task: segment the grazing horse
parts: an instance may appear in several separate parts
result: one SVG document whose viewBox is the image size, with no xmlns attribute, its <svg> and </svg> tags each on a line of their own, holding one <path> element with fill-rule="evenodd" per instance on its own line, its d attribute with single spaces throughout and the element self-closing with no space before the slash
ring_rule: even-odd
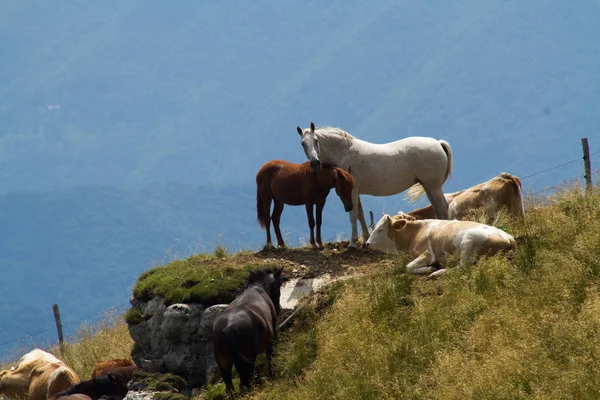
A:
<svg viewBox="0 0 600 400">
<path fill-rule="evenodd" d="M 369 231 L 360 202 L 359 193 L 377 196 L 387 196 L 399 193 L 415 185 L 421 185 L 420 190 L 424 191 L 433 207 L 436 217 L 440 219 L 448 219 L 448 205 L 441 188 L 452 171 L 452 153 L 450 145 L 446 141 L 423 137 L 411 137 L 384 144 L 376 144 L 358 139 L 340 129 L 331 127 L 317 128 L 312 121 L 310 127 L 304 130 L 297 126 L 297 131 L 301 137 L 301 143 L 312 168 L 317 170 L 324 163 L 329 163 L 345 169 L 352 165 L 352 174 L 355 180 L 351 201 L 356 205 L 350 215 L 352 234 L 349 246 L 355 248 L 358 235 L 356 221 L 360 219 L 364 242 L 369 238 Z"/>
<path fill-rule="evenodd" d="M 305 204 L 310 230 L 310 244 L 316 248 L 314 232 L 315 222 L 312 206 L 316 205 L 316 241 L 319 247 L 323 246 L 321 238 L 322 211 L 331 188 L 335 188 L 337 194 L 343 202 L 346 212 L 350 212 L 353 208 L 352 195 L 354 180 L 350 172 L 329 165 L 323 165 L 322 169 L 315 171 L 311 168 L 309 162 L 297 164 L 281 160 L 271 160 L 263 165 L 256 176 L 257 190 L 257 218 L 261 226 L 266 230 L 267 240 L 267 246 L 271 246 L 270 222 L 272 219 L 279 247 L 284 247 L 285 245 L 279 226 L 281 215 L 285 204 L 292 205 L 300 205 Z M 269 217 L 272 200 L 274 202 L 273 215 Z"/>
<path fill-rule="evenodd" d="M 249 389 L 254 377 L 254 366 L 257 355 L 266 351 L 269 378 L 273 376 L 271 363 L 274 343 L 276 339 L 276 324 L 278 315 L 280 311 L 280 290 L 282 279 L 283 267 L 274 271 L 269 269 L 252 272 L 248 278 L 244 291 L 232 301 L 222 314 L 218 316 L 213 325 L 212 341 L 215 360 L 221 372 L 229 397 L 233 396 L 232 369 L 234 365 L 240 377 L 240 390 Z"/>
</svg>

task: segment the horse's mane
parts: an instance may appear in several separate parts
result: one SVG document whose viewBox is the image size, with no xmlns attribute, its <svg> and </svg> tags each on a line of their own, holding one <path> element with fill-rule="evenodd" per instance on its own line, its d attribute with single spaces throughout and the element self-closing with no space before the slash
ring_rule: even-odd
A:
<svg viewBox="0 0 600 400">
<path fill-rule="evenodd" d="M 349 143 L 355 138 L 345 131 L 339 128 L 326 126 L 328 127 L 318 127 L 315 131 L 316 135 L 322 137 L 334 137 L 341 138 L 345 140 Z"/>
</svg>

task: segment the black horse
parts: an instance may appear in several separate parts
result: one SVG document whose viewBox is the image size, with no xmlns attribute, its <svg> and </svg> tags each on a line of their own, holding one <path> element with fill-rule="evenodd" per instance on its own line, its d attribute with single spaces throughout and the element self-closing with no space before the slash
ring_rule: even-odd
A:
<svg viewBox="0 0 600 400">
<path fill-rule="evenodd" d="M 252 272 L 248 278 L 244 291 L 232 301 L 223 313 L 214 321 L 212 338 L 214 357 L 219 367 L 229 396 L 233 396 L 232 369 L 234 365 L 240 377 L 240 390 L 248 390 L 254 378 L 254 368 L 257 355 L 266 351 L 268 374 L 272 378 L 272 368 L 271 364 L 274 343 L 276 339 L 276 328 L 277 318 L 280 311 L 280 289 L 282 281 L 282 268 L 275 270 L 269 269 Z"/>
</svg>

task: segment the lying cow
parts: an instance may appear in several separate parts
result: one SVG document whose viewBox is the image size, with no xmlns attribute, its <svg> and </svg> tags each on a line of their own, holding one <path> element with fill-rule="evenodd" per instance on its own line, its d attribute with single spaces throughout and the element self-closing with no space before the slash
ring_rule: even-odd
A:
<svg viewBox="0 0 600 400">
<path fill-rule="evenodd" d="M 13 369 L 0 372 L 0 394 L 10 398 L 26 398 L 29 400 L 44 400 L 63 390 L 67 389 L 80 380 L 76 373 L 60 360 L 51 354 L 39 349 L 35 349 L 22 357 L 19 361 L 18 365 Z"/>
<path fill-rule="evenodd" d="M 496 218 L 498 211 L 503 208 L 507 209 L 508 213 L 516 219 L 524 219 L 524 210 L 521 187 L 521 183 L 518 177 L 503 172 L 490 180 L 467 189 L 453 193 L 445 194 L 445 196 L 449 206 L 448 211 L 449 219 L 464 219 L 470 211 L 483 208 L 487 211 L 488 223 L 493 222 Z M 419 220 L 424 219 L 434 219 L 435 217 L 432 206 L 431 205 L 413 211 L 406 214 Z M 418 196 L 413 195 L 409 190 L 408 194 L 411 201 L 415 201 Z"/>
<path fill-rule="evenodd" d="M 97 400 L 104 396 L 115 397 L 122 400 L 126 395 L 128 391 L 127 386 L 127 381 L 121 374 L 110 372 L 108 374 L 77 383 L 69 388 L 58 393 L 56 395 L 52 400 L 58 400 L 71 395 L 82 394 L 91 398 L 91 400 Z"/>
<path fill-rule="evenodd" d="M 414 274 L 431 274 L 428 276 L 438 276 L 446 272 L 444 268 L 437 270 L 434 266 L 444 262 L 450 254 L 459 253 L 461 265 L 473 263 L 478 256 L 485 254 L 494 254 L 500 251 L 510 250 L 516 248 L 516 242 L 512 236 L 497 228 L 475 222 L 452 220 L 414 220 L 402 213 L 392 218 L 385 214 L 376 225 L 370 237 L 366 243 L 367 248 L 393 253 L 407 250 L 412 260 L 406 267 L 407 271 Z"/>
<path fill-rule="evenodd" d="M 130 359 L 114 359 L 112 360 L 108 360 L 97 363 L 93 369 L 91 375 L 92 378 L 103 375 L 105 375 L 110 371 L 116 368 L 134 366 L 134 362 Z"/>
</svg>

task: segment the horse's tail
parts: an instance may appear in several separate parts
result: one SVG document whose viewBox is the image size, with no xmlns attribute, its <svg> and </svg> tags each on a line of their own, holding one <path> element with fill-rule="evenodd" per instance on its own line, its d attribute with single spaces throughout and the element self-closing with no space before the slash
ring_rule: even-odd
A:
<svg viewBox="0 0 600 400">
<path fill-rule="evenodd" d="M 447 166 L 445 175 L 442 183 L 446 182 L 450 175 L 452 170 L 453 164 L 453 160 L 452 151 L 450 146 L 448 142 L 444 140 L 440 140 L 438 141 L 445 153 L 447 157 Z M 423 195 L 425 191 L 424 188 L 420 182 L 418 182 L 411 186 L 408 191 L 406 197 L 410 202 L 415 202 L 419 197 Z"/>
<path fill-rule="evenodd" d="M 241 352 L 240 340 L 240 336 L 237 328 L 231 326 L 227 326 L 223 331 L 225 342 L 235 367 L 239 374 L 243 374 L 242 370 L 243 371 L 247 371 L 254 363 L 250 360 L 243 356 Z"/>
<path fill-rule="evenodd" d="M 443 182 L 447 182 L 445 181 L 450 177 L 453 165 L 453 160 L 452 151 L 450 145 L 447 141 L 443 140 L 439 140 L 439 142 L 447 157 L 447 167 Z"/>
<path fill-rule="evenodd" d="M 265 214 L 265 210 L 263 201 L 260 195 L 260 191 L 258 187 L 257 188 L 256 199 L 257 219 L 262 229 L 266 229 L 266 224 L 267 214 Z"/>
<path fill-rule="evenodd" d="M 520 179 L 517 177 L 508 173 L 503 172 L 499 175 L 510 182 L 514 192 L 514 196 L 512 201 L 510 204 L 509 212 L 513 213 L 515 215 L 520 219 L 524 219 L 524 207 L 522 195 L 522 185 Z"/>
</svg>

